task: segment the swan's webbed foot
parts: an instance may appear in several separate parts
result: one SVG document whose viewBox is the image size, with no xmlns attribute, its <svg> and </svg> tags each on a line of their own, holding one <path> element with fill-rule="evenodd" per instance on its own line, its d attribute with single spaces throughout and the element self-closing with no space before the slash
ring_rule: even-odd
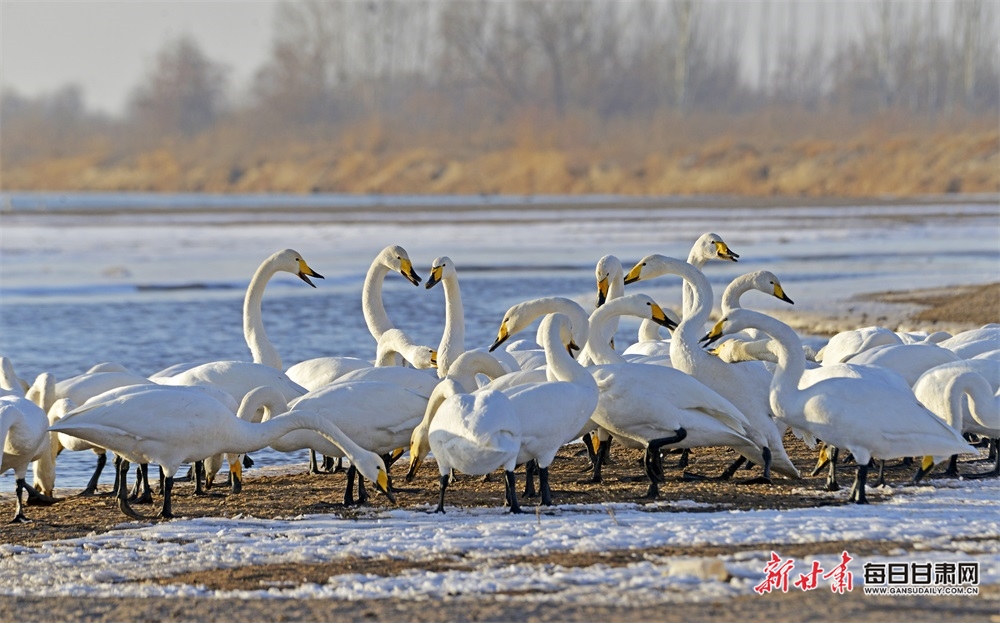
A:
<svg viewBox="0 0 1000 623">
<path fill-rule="evenodd" d="M 863 465 L 859 465 L 857 469 L 857 474 L 848 499 L 857 504 L 868 504 L 865 492 L 865 487 L 867 478 L 868 468 L 867 464 Z"/>
<path fill-rule="evenodd" d="M 27 493 L 26 505 L 31 506 L 49 506 L 61 501 L 60 498 L 51 497 L 41 493 L 31 485 L 25 482 L 24 489 Z"/>
<path fill-rule="evenodd" d="M 537 472 L 538 474 L 538 465 L 536 459 L 530 459 L 525 465 L 526 482 L 522 497 L 527 498 L 533 498 L 539 496 L 535 486 L 534 477 Z"/>
<path fill-rule="evenodd" d="M 656 481 L 650 478 L 648 488 L 646 493 L 638 498 L 640 500 L 654 500 L 658 499 L 659 493 L 658 489 L 658 485 Z"/>
</svg>

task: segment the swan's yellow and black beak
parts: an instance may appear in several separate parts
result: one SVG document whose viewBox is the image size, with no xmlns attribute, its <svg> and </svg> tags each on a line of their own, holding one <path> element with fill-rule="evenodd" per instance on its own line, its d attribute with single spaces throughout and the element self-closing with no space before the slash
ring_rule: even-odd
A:
<svg viewBox="0 0 1000 623">
<path fill-rule="evenodd" d="M 324 277 L 309 267 L 305 261 L 299 258 L 299 270 L 297 274 L 298 277 L 311 286 L 315 288 L 315 284 L 308 277 L 313 277 L 322 279 Z"/>
<path fill-rule="evenodd" d="M 652 320 L 659 325 L 666 327 L 670 330 L 676 329 L 677 324 L 667 317 L 661 307 L 655 303 L 650 303 L 651 311 L 651 320 Z"/>
<path fill-rule="evenodd" d="M 782 286 L 778 283 L 774 283 L 774 296 L 779 299 L 790 304 L 795 304 L 784 292 Z"/>
<path fill-rule="evenodd" d="M 645 265 L 645 263 L 639 263 L 631 269 L 624 279 L 624 283 L 627 285 L 641 280 L 641 275 L 642 269 Z"/>
<path fill-rule="evenodd" d="M 609 286 L 609 280 L 608 276 L 606 276 L 597 282 L 598 292 L 597 307 L 601 307 L 602 305 L 606 303 L 608 294 Z"/>
<path fill-rule="evenodd" d="M 431 349 L 430 354 L 430 365 L 436 370 L 438 366 L 438 362 L 437 358 L 438 354 L 436 350 Z"/>
<path fill-rule="evenodd" d="M 501 324 L 496 341 L 488 348 L 491 353 L 493 351 L 509 338 L 510 334 L 509 334 L 507 329 L 506 322 Z"/>
<path fill-rule="evenodd" d="M 723 336 L 722 326 L 726 319 L 719 320 L 711 331 L 698 341 L 704 345 L 702 346 L 708 346 Z"/>
<path fill-rule="evenodd" d="M 417 286 L 421 283 L 421 277 L 416 274 L 409 259 L 400 259 L 400 268 L 399 270 L 400 274 L 414 285 Z"/>
<path fill-rule="evenodd" d="M 935 463 L 932 456 L 925 456 L 922 461 L 921 466 L 914 475 L 912 481 L 914 484 L 919 482 L 929 473 L 934 469 Z"/>
<path fill-rule="evenodd" d="M 572 357 L 575 357 L 574 351 L 580 351 L 580 347 L 575 343 L 576 342 L 571 340 L 566 346 L 568 354 Z"/>
<path fill-rule="evenodd" d="M 423 459 L 419 454 L 419 452 L 414 452 L 411 447 L 411 455 L 409 468 L 405 478 L 406 482 L 412 482 L 418 469 L 422 465 Z"/>
<path fill-rule="evenodd" d="M 385 494 L 391 503 L 395 504 L 396 502 L 395 498 L 391 491 L 389 486 L 388 475 L 385 470 L 380 468 L 379 471 L 377 480 L 375 484 L 380 491 Z"/>
<path fill-rule="evenodd" d="M 812 476 L 816 476 L 821 472 L 823 468 L 827 466 L 832 457 L 830 455 L 825 444 L 823 444 L 820 448 L 817 460 L 817 463 L 810 475 Z"/>
<path fill-rule="evenodd" d="M 432 268 L 425 287 L 429 290 L 431 288 L 441 281 L 444 267 L 440 265 Z"/>
<path fill-rule="evenodd" d="M 737 262 L 740 256 L 729 248 L 724 241 L 719 240 L 714 242 L 716 246 L 718 256 L 722 259 Z"/>
</svg>

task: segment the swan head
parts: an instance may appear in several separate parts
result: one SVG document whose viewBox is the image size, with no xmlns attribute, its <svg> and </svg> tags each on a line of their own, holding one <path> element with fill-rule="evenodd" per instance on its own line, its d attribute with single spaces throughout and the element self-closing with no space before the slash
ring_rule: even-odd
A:
<svg viewBox="0 0 1000 623">
<path fill-rule="evenodd" d="M 725 317 L 721 318 L 707 334 L 699 340 L 706 346 L 710 345 L 725 335 L 738 332 L 753 326 L 751 316 L 756 313 L 749 310 L 735 309 L 729 312 Z"/>
<path fill-rule="evenodd" d="M 409 451 L 410 453 L 410 464 L 405 478 L 408 483 L 414 479 L 416 473 L 422 464 L 425 458 L 430 451 L 429 438 L 429 425 L 426 427 L 423 422 L 412 431 Z"/>
<path fill-rule="evenodd" d="M 752 273 L 753 277 L 752 281 L 754 288 L 762 292 L 770 294 L 779 299 L 790 304 L 795 304 L 785 293 L 778 278 L 770 271 L 762 270 Z"/>
<path fill-rule="evenodd" d="M 306 283 L 315 288 L 315 284 L 310 279 L 310 277 L 321 278 L 325 277 L 311 268 L 297 251 L 290 249 L 285 249 L 274 254 L 271 258 L 277 269 L 285 272 L 289 272 L 296 275 Z"/>
<path fill-rule="evenodd" d="M 507 340 L 512 335 L 522 330 L 534 320 L 521 315 L 522 308 L 520 303 L 510 308 L 505 315 L 499 328 L 497 337 L 488 350 L 492 352 Z"/>
<path fill-rule="evenodd" d="M 637 263 L 635 265 L 624 277 L 624 283 L 627 285 L 641 280 L 643 271 L 650 263 L 654 261 L 655 255 L 650 255 L 645 257 Z"/>
<path fill-rule="evenodd" d="M 434 260 L 425 288 L 429 289 L 444 279 L 457 278 L 457 272 L 453 261 L 448 256 L 443 256 Z"/>
<path fill-rule="evenodd" d="M 599 260 L 596 266 L 595 273 L 598 291 L 597 307 L 602 306 L 607 300 L 608 293 L 610 286 L 611 280 L 623 279 L 623 268 L 620 261 L 616 256 L 610 255 L 606 255 Z"/>
<path fill-rule="evenodd" d="M 389 487 L 388 474 L 383 459 L 375 453 L 365 451 L 356 456 L 350 457 L 352 463 L 362 475 L 373 483 L 382 493 L 386 495 L 390 502 L 395 503 L 395 498 Z"/>
<path fill-rule="evenodd" d="M 385 248 L 381 254 L 382 264 L 390 269 L 400 273 L 405 278 L 415 286 L 419 285 L 421 281 L 421 277 L 414 271 L 411 260 L 405 250 L 396 244 Z"/>
<path fill-rule="evenodd" d="M 700 258 L 707 260 L 717 259 L 738 262 L 739 255 L 732 251 L 719 235 L 714 233 L 705 233 L 696 242 L 692 254 Z"/>
</svg>

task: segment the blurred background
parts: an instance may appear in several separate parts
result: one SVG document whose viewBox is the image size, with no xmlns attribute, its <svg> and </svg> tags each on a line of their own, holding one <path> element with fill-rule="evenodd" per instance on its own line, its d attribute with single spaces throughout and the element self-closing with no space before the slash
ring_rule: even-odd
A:
<svg viewBox="0 0 1000 623">
<path fill-rule="evenodd" d="M 1000 188 L 1000 51 L 1000 4 L 993 0 L 746 0 L 516 0 L 390 0 L 340 1 L 303 0 L 274 2 L 129 2 L 3 3 L 0 180 L 4 191 L 47 190 L 437 194 L 542 194 L 875 196 L 997 192 Z"/>
</svg>

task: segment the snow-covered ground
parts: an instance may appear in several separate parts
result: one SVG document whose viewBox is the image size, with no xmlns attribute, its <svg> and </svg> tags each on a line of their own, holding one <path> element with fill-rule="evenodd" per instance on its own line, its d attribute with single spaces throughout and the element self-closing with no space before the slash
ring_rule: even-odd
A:
<svg viewBox="0 0 1000 623">
<path fill-rule="evenodd" d="M 817 560 L 825 572 L 841 563 L 842 546 L 852 558 L 845 569 L 851 574 L 855 591 L 862 590 L 865 563 L 979 563 L 979 586 L 1000 583 L 1000 481 L 975 481 L 934 481 L 931 486 L 892 488 L 879 503 L 786 510 L 734 511 L 679 500 L 644 506 L 630 504 L 557 506 L 543 512 L 512 516 L 499 509 L 448 509 L 446 516 L 430 513 L 431 507 L 373 512 L 354 520 L 328 515 L 308 515 L 272 521 L 251 518 L 178 520 L 152 525 L 122 524 L 110 532 L 33 547 L 0 545 L 0 593 L 17 595 L 180 596 L 361 599 L 387 597 L 421 600 L 488 594 L 518 595 L 504 598 L 610 605 L 624 598 L 631 604 L 714 600 L 750 594 L 765 580 L 765 567 L 773 552 L 795 564 L 789 576 L 789 591 L 801 590 L 791 584 Z M 166 585 L 142 581 L 187 572 L 276 563 L 316 563 L 355 559 L 459 560 L 468 567 L 445 571 L 410 570 L 396 575 L 334 574 L 326 583 L 262 587 L 254 591 L 224 592 L 186 585 Z M 558 552 L 595 553 L 619 549 L 638 552 L 660 546 L 690 547 L 725 546 L 733 553 L 706 559 L 652 555 L 624 567 L 599 564 L 578 567 L 512 562 L 510 558 Z M 850 543 L 864 540 L 895 544 L 889 555 L 864 555 L 851 551 Z M 795 558 L 783 554 L 781 547 L 794 545 L 816 553 Z M 819 579 L 818 590 L 833 590 L 833 579 Z M 829 496 L 845 497 L 845 490 Z"/>
</svg>

